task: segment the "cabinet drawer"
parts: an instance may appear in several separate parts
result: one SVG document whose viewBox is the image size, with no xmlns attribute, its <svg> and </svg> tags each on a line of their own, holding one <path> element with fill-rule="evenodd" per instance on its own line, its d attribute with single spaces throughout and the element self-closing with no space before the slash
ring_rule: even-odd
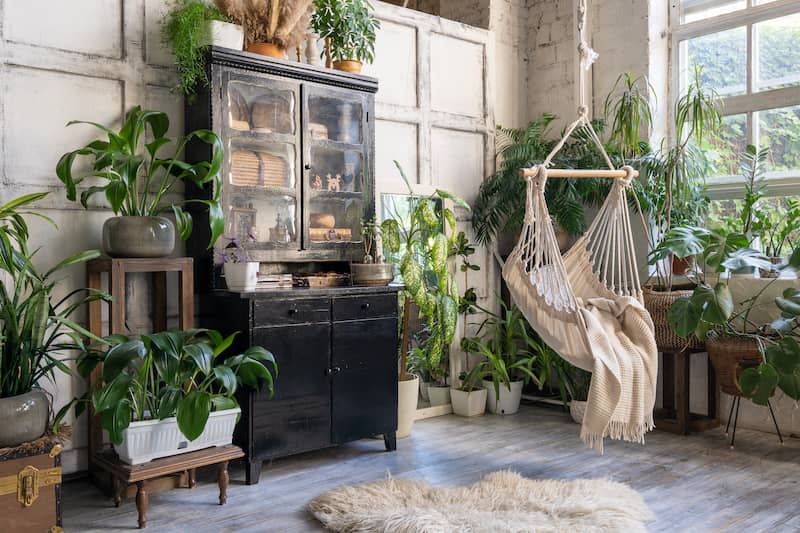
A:
<svg viewBox="0 0 800 533">
<path fill-rule="evenodd" d="M 294 324 L 326 322 L 330 320 L 329 298 L 298 298 L 295 299 L 257 300 L 253 302 L 254 310 L 253 315 L 255 327 Z"/>
<path fill-rule="evenodd" d="M 333 321 L 353 320 L 373 318 L 389 316 L 396 316 L 398 305 L 396 293 L 386 294 L 361 296 L 341 297 L 333 298 Z"/>
</svg>

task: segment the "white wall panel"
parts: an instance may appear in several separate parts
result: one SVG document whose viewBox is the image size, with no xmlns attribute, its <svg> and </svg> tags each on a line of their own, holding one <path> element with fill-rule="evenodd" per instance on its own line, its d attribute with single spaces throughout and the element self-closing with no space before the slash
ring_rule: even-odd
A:
<svg viewBox="0 0 800 533">
<path fill-rule="evenodd" d="M 2 125 L 5 135 L 6 175 L 16 182 L 28 184 L 34 183 L 46 186 L 57 185 L 55 167 L 59 157 L 65 152 L 78 148 L 93 139 L 104 135 L 100 130 L 88 125 L 65 126 L 68 121 L 77 119 L 109 124 L 118 122 L 122 108 L 122 85 L 119 81 L 19 67 L 9 67 L 4 96 L 5 119 Z"/>
<path fill-rule="evenodd" d="M 431 105 L 434 110 L 475 117 L 483 116 L 484 106 L 484 46 L 479 44 L 448 36 L 434 33 L 431 37 Z"/>
<path fill-rule="evenodd" d="M 162 45 L 161 38 L 161 18 L 168 12 L 169 4 L 163 0 L 145 0 L 144 5 L 145 15 L 144 19 L 145 31 L 145 41 L 144 45 L 145 55 L 145 61 L 151 65 L 172 66 L 174 63 L 171 52 L 167 46 Z"/>
<path fill-rule="evenodd" d="M 449 129 L 435 128 L 431 133 L 433 172 L 434 184 L 441 188 L 458 195 L 469 203 L 473 202 L 477 194 L 478 186 L 485 174 L 484 167 L 485 156 L 484 135 L 480 133 L 463 132 Z"/>
<path fill-rule="evenodd" d="M 417 32 L 415 27 L 383 21 L 376 42 L 376 62 L 371 65 L 365 65 L 364 73 L 368 75 L 378 77 L 381 81 L 380 89 L 376 97 L 377 101 L 385 103 L 408 106 L 417 106 Z"/>
<path fill-rule="evenodd" d="M 5 11 L 3 19 L 5 39 L 10 41 L 97 55 L 116 58 L 123 57 L 123 0 L 9 0 L 4 3 Z"/>
<path fill-rule="evenodd" d="M 397 159 L 411 183 L 418 183 L 418 134 L 417 125 L 386 120 L 376 120 L 375 137 L 383 141 L 376 144 L 376 189 L 381 192 L 393 192 L 404 193 L 406 188 L 394 163 Z"/>
</svg>

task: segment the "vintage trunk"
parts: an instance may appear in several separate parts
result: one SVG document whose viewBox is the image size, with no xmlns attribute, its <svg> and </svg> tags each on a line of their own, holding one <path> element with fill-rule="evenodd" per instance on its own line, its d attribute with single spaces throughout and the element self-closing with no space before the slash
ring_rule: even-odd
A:
<svg viewBox="0 0 800 533">
<path fill-rule="evenodd" d="M 37 447 L 35 451 L 27 451 L 25 445 L 10 450 L 5 454 L 0 456 L 0 531 L 6 532 L 25 533 L 62 532 L 61 507 L 61 444 L 53 441 Z"/>
</svg>

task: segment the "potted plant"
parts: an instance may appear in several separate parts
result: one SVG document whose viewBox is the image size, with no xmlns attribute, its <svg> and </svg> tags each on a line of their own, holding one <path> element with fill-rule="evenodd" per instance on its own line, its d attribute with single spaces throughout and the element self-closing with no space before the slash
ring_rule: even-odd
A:
<svg viewBox="0 0 800 533">
<path fill-rule="evenodd" d="M 524 317 L 516 306 L 508 307 L 501 299 L 500 303 L 501 313 L 494 313 L 487 309 L 478 308 L 488 316 L 481 322 L 475 336 L 462 338 L 462 349 L 466 352 L 478 355 L 484 358 L 468 372 L 465 381 L 472 382 L 480 376 L 483 380 L 483 386 L 488 390 L 487 401 L 489 411 L 496 414 L 513 414 L 518 412 L 523 386 L 526 382 L 532 381 L 541 388 L 541 384 L 534 372 L 540 344 L 529 335 L 529 329 Z"/>
<path fill-rule="evenodd" d="M 464 364 L 463 369 L 459 376 L 461 382 L 458 387 L 453 387 L 450 392 L 453 412 L 458 415 L 469 417 L 483 415 L 486 408 L 487 390 L 477 385 L 474 379 L 467 380 L 470 363 L 469 353 L 464 350 Z M 459 300 L 459 313 L 462 317 L 462 338 L 467 337 L 468 325 L 468 316 L 477 313 L 477 296 L 473 287 L 469 287 L 469 272 L 481 270 L 479 266 L 470 262 L 469 257 L 475 253 L 475 248 L 468 240 L 464 232 L 459 232 L 455 244 L 453 254 L 461 259 L 459 269 L 464 275 L 464 293 Z"/>
<path fill-rule="evenodd" d="M 246 249 L 242 247 L 237 238 L 226 238 L 229 242 L 222 252 L 221 256 L 226 285 L 229 290 L 238 291 L 246 291 L 255 289 L 257 285 L 260 263 L 257 261 L 250 261 L 249 256 Z"/>
<path fill-rule="evenodd" d="M 423 353 L 429 371 L 437 382 L 437 387 L 429 386 L 428 391 L 432 405 L 441 402 L 449 402 L 449 389 L 446 385 L 446 370 L 449 359 L 449 350 L 455 334 L 458 311 L 459 295 L 456 280 L 450 269 L 449 261 L 455 242 L 455 236 L 448 237 L 445 231 L 454 232 L 456 224 L 455 214 L 453 210 L 443 205 L 444 200 L 448 200 L 469 211 L 469 207 L 464 201 L 445 191 L 438 190 L 431 197 L 415 198 L 407 218 L 394 217 L 386 220 L 382 225 L 383 242 L 385 250 L 399 257 L 399 270 L 409 299 L 419 307 L 421 320 L 425 326 L 425 334 L 419 348 Z M 399 164 L 394 162 L 412 195 L 411 185 Z M 442 210 L 437 214 L 437 206 Z"/>
<path fill-rule="evenodd" d="M 245 49 L 250 52 L 282 59 L 286 57 L 286 50 L 300 47 L 305 40 L 312 7 L 312 0 L 216 0 L 216 5 L 230 19 L 243 26 L 245 35 Z"/>
<path fill-rule="evenodd" d="M 161 215 L 167 212 L 174 213 L 180 238 L 186 240 L 192 232 L 192 216 L 182 206 L 189 204 L 204 205 L 208 210 L 211 236 L 209 250 L 223 231 L 224 223 L 219 198 L 221 188 L 219 174 L 223 159 L 222 143 L 214 132 L 207 130 L 196 130 L 178 139 L 166 137 L 169 126 L 168 116 L 164 112 L 143 110 L 138 106 L 127 113 L 125 121 L 118 133 L 97 123 L 88 123 L 108 133 L 108 140 L 96 139 L 82 148 L 64 154 L 57 163 L 56 173 L 65 186 L 67 199 L 77 200 L 78 188 L 87 178 L 93 178 L 93 185 L 86 187 L 80 194 L 81 205 L 88 210 L 88 201 L 94 194 L 103 193 L 115 216 L 106 220 L 103 227 L 103 249 L 111 257 L 161 257 L 171 254 L 175 245 L 175 227 L 171 220 Z M 180 180 L 201 188 L 210 185 L 214 187 L 213 197 L 209 200 L 193 199 L 174 202 L 167 200 L 166 196 Z M 211 160 L 190 164 L 173 155 L 159 156 L 169 147 L 169 154 L 181 154 L 189 141 L 194 138 L 210 145 L 212 151 Z M 84 156 L 92 160 L 88 171 L 75 175 L 75 162 Z M 67 125 L 87 123 L 82 121 L 71 121 Z"/>
<path fill-rule="evenodd" d="M 0 285 L 0 428 L 0 447 L 10 447 L 39 438 L 45 433 L 51 410 L 50 399 L 39 386 L 46 380 L 53 380 L 56 370 L 69 373 L 69 367 L 58 358 L 58 352 L 81 347 L 80 335 L 93 336 L 71 318 L 85 304 L 99 299 L 108 300 L 108 294 L 78 289 L 61 298 L 54 298 L 55 277 L 65 269 L 100 256 L 100 251 L 92 250 L 68 257 L 43 274 L 33 264 L 27 246 L 29 231 L 23 215 L 32 214 L 26 210 L 31 204 L 45 197 L 47 192 L 20 196 L 0 207 L 0 271 L 3 275 Z"/>
<path fill-rule="evenodd" d="M 259 388 L 265 384 L 271 396 L 273 389 L 273 374 L 277 375 L 277 368 L 272 354 L 261 346 L 252 346 L 240 354 L 231 356 L 225 354 L 234 341 L 235 333 L 225 338 L 215 330 L 194 329 L 185 331 L 173 330 L 143 336 L 135 341 L 119 335 L 107 337 L 104 342 L 112 347 L 106 351 L 90 345 L 78 358 L 77 367 L 82 377 L 88 377 L 98 364 L 102 364 L 102 378 L 95 391 L 88 391 L 65 406 L 56 417 L 57 422 L 74 406 L 77 416 L 91 403 L 121 460 L 129 464 L 138 464 L 152 460 L 208 447 L 230 444 L 240 410 L 235 394 L 240 386 Z M 268 362 L 273 368 L 272 373 L 267 367 Z"/>
<path fill-rule="evenodd" d="M 327 56 L 335 69 L 353 73 L 360 73 L 364 62 L 372 63 L 374 59 L 376 32 L 381 23 L 372 15 L 372 6 L 369 0 L 314 0 L 315 10 L 311 18 L 311 25 L 314 31 L 326 44 L 323 54 Z"/>
<path fill-rule="evenodd" d="M 362 263 L 351 263 L 350 267 L 352 280 L 355 285 L 378 286 L 388 285 L 393 279 L 393 265 L 390 263 L 386 263 L 384 257 L 378 252 L 378 240 L 381 234 L 381 227 L 374 218 L 362 221 L 362 236 L 365 253 Z"/>
<path fill-rule="evenodd" d="M 216 7 L 203 0 L 173 0 L 169 11 L 161 21 L 161 31 L 162 41 L 172 50 L 180 77 L 179 89 L 188 97 L 192 97 L 199 85 L 208 86 L 206 67 L 205 53 L 210 45 L 240 50 L 243 48 L 243 31 L 241 26 L 230 23 L 229 19 Z"/>
<path fill-rule="evenodd" d="M 420 377 L 409 371 L 409 332 L 410 310 L 412 303 L 410 297 L 399 295 L 399 301 L 402 306 L 401 339 L 399 353 L 398 386 L 398 425 L 396 438 L 404 438 L 410 435 L 416 415 L 418 403 L 418 397 L 420 390 Z"/>
</svg>

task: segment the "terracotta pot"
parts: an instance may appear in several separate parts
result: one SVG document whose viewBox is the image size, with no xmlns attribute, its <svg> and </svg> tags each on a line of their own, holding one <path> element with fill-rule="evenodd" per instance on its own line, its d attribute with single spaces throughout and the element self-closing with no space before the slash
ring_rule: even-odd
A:
<svg viewBox="0 0 800 533">
<path fill-rule="evenodd" d="M 362 62 L 354 60 L 342 60 L 340 61 L 333 61 L 333 67 L 334 69 L 356 74 L 361 73 L 362 67 Z"/>
<path fill-rule="evenodd" d="M 286 59 L 286 49 L 275 44 L 271 43 L 255 42 L 257 43 L 252 43 L 247 46 L 247 51 L 250 52 L 263 55 L 280 59 Z"/>
<path fill-rule="evenodd" d="M 780 275 L 780 269 L 783 265 L 785 260 L 783 257 L 779 257 L 771 256 L 769 259 L 774 267 L 769 269 L 759 268 L 759 277 L 764 278 L 778 278 Z"/>
<path fill-rule="evenodd" d="M 675 256 L 672 256 L 672 273 L 675 275 L 685 275 L 689 269 L 690 265 L 689 261 L 685 258 L 679 258 Z"/>
</svg>

